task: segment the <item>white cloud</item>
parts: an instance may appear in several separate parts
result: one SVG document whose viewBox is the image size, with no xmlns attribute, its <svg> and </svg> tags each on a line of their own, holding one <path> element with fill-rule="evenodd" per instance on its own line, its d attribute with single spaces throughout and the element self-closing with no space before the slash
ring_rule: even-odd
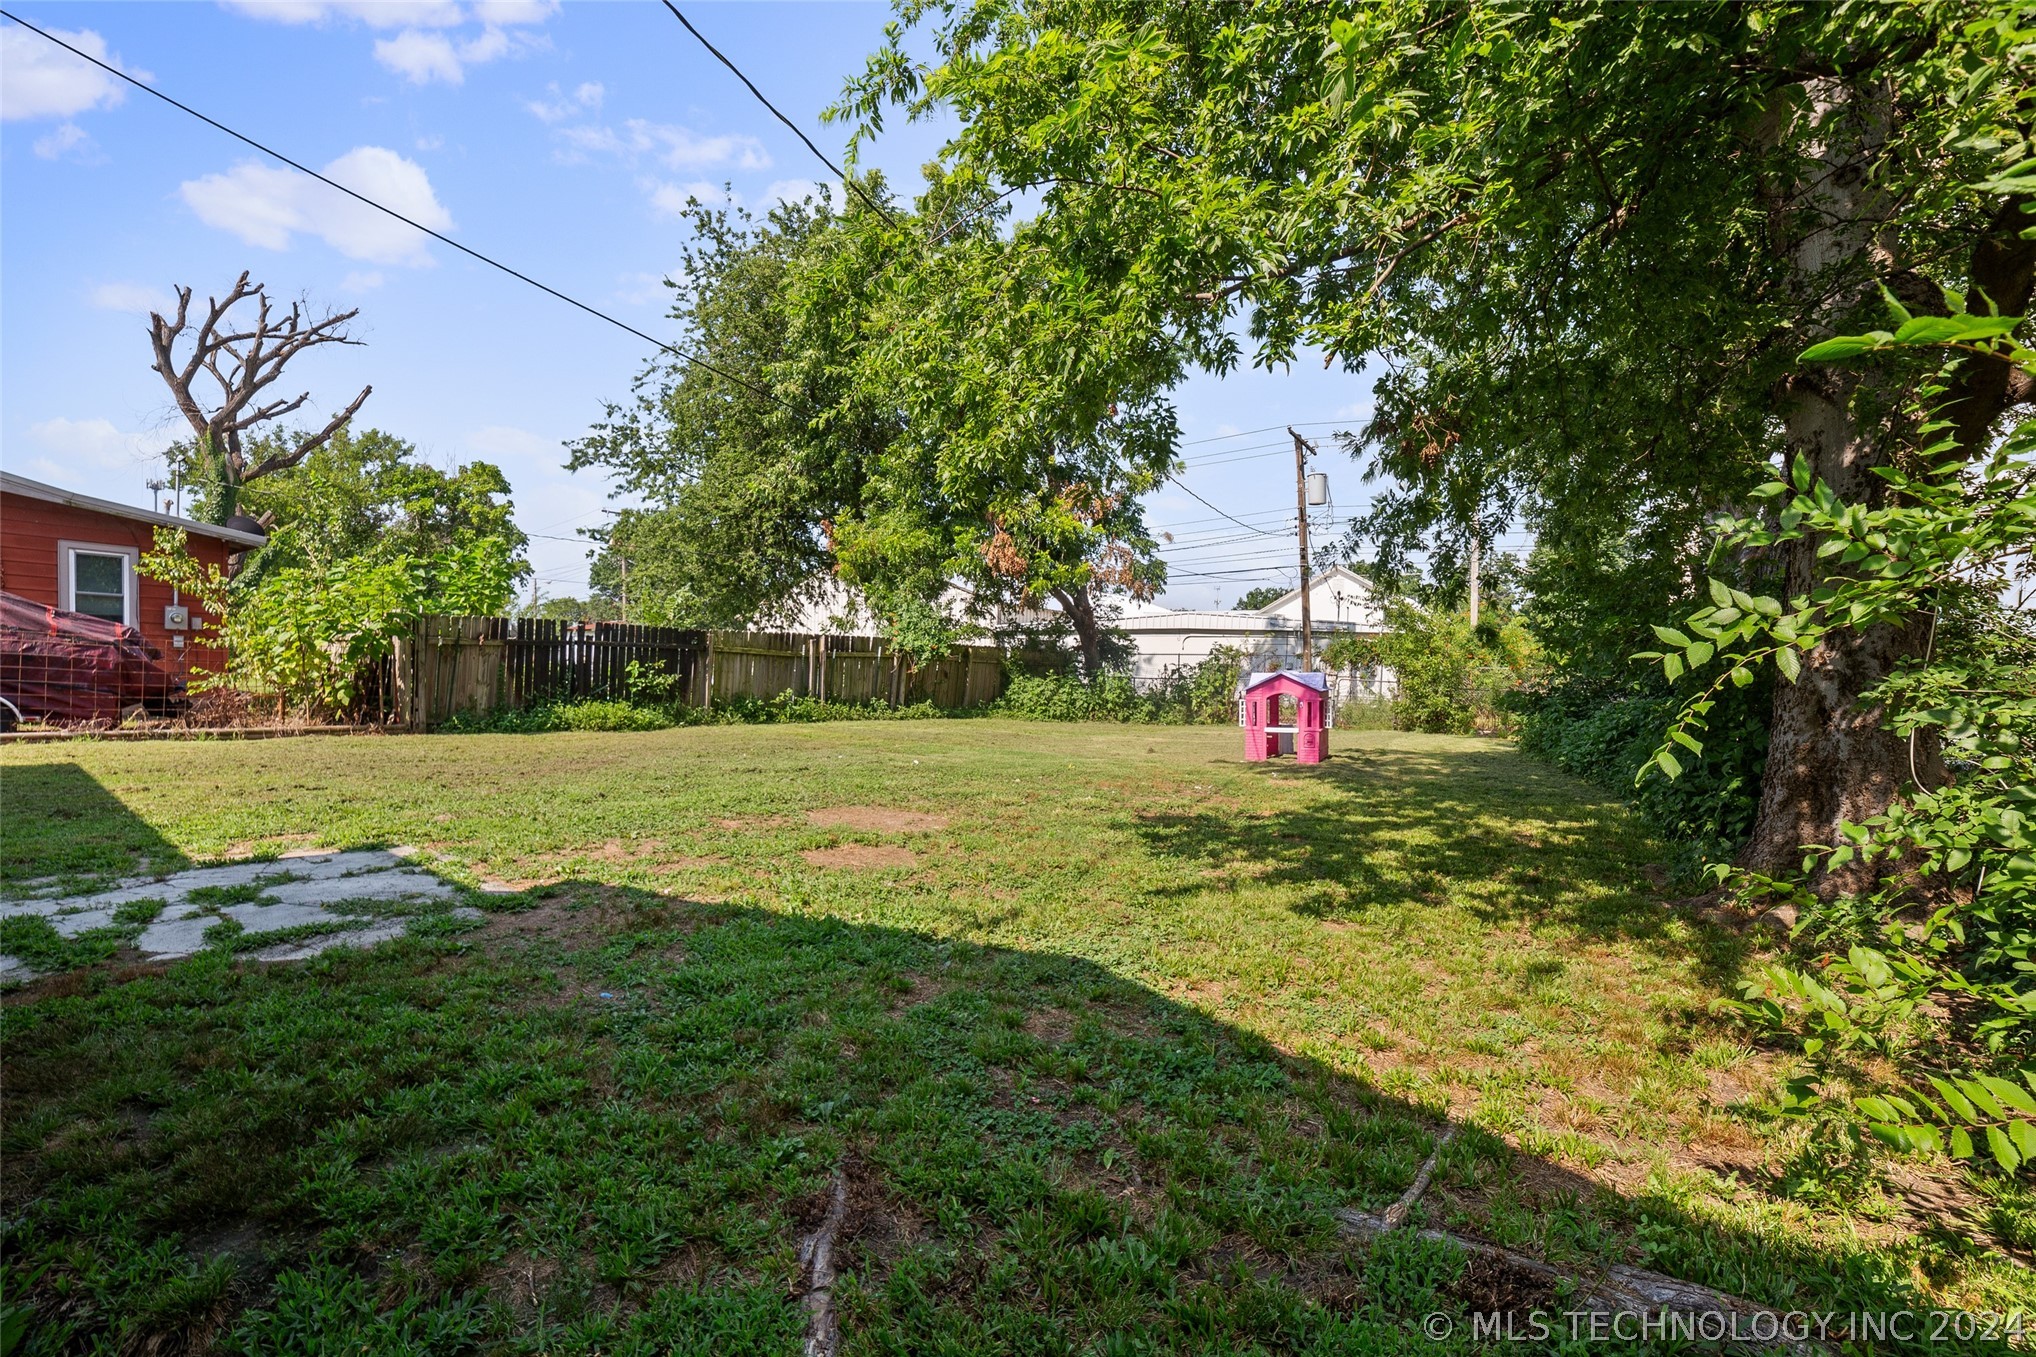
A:
<svg viewBox="0 0 2036 1357">
<path fill-rule="evenodd" d="M 339 290 L 350 293 L 362 293 L 380 288 L 385 280 L 383 274 L 378 271 L 350 271 L 341 281 Z"/>
<path fill-rule="evenodd" d="M 474 451 L 486 456 L 501 458 L 520 457 L 538 458 L 556 454 L 559 445 L 554 441 L 527 430 L 511 426 L 489 425 L 470 432 L 466 437 L 467 444 Z"/>
<path fill-rule="evenodd" d="M 695 171 L 718 166 L 745 170 L 768 169 L 773 162 L 759 139 L 743 134 L 702 135 L 682 126 L 654 123 L 641 119 L 626 120 L 621 131 L 609 126 L 587 124 L 561 128 L 554 135 L 568 148 L 556 157 L 568 163 L 578 163 L 593 154 L 612 155 L 631 165 L 647 156 L 672 169 Z M 558 120 L 545 116 L 558 110 L 559 105 L 532 105 L 531 112 L 548 121 Z"/>
<path fill-rule="evenodd" d="M 33 153 L 40 158 L 54 160 L 70 156 L 75 159 L 91 159 L 95 144 L 91 136 L 75 123 L 66 121 L 33 143 Z"/>
<path fill-rule="evenodd" d="M 421 152 L 429 152 L 441 149 L 445 143 L 442 135 L 434 134 L 419 137 L 414 141 L 415 149 Z"/>
<path fill-rule="evenodd" d="M 376 40 L 373 52 L 378 63 L 420 85 L 436 80 L 455 85 L 463 84 L 466 67 L 494 61 L 505 56 L 548 45 L 547 40 L 520 34 L 513 37 L 501 27 L 490 24 L 476 37 L 457 42 L 443 33 L 406 29 L 392 38 Z"/>
<path fill-rule="evenodd" d="M 618 275 L 618 289 L 614 297 L 626 305 L 642 305 L 661 301 L 671 296 L 671 290 L 666 285 L 668 280 L 684 279 L 684 269 L 676 268 L 666 273 L 627 273 Z"/>
<path fill-rule="evenodd" d="M 436 81 L 456 85 L 464 83 L 465 68 L 550 45 L 542 35 L 506 32 L 510 27 L 540 24 L 559 11 L 556 0 L 481 0 L 468 10 L 453 0 L 221 0 L 227 7 L 257 19 L 288 24 L 322 24 L 333 20 L 363 23 L 376 30 L 400 30 L 391 37 L 376 40 L 373 50 L 377 63 L 419 85 Z M 481 25 L 478 34 L 464 38 L 446 31 L 466 25 L 470 18 Z"/>
<path fill-rule="evenodd" d="M 486 25 L 525 25 L 542 23 L 560 10 L 557 0 L 477 0 L 473 7 L 474 16 Z"/>
<path fill-rule="evenodd" d="M 1340 420 L 1366 418 L 1372 414 L 1372 406 L 1368 403 L 1355 403 L 1342 406 L 1334 412 L 1333 418 Z"/>
<path fill-rule="evenodd" d="M 427 83 L 437 78 L 451 84 L 461 84 L 464 78 L 462 62 L 451 41 L 442 34 L 408 28 L 394 38 L 379 40 L 374 44 L 374 56 L 378 63 L 416 83 Z"/>
<path fill-rule="evenodd" d="M 692 198 L 708 206 L 740 204 L 741 198 L 723 186 L 704 181 L 677 184 L 647 179 L 640 183 L 656 216 L 677 220 L 683 217 Z"/>
<path fill-rule="evenodd" d="M 626 122 L 633 149 L 652 152 L 666 166 L 676 169 L 691 169 L 732 164 L 741 169 L 767 169 L 772 162 L 761 143 L 754 137 L 732 134 L 703 137 L 682 126 L 654 124 L 638 118 Z"/>
<path fill-rule="evenodd" d="M 124 98 L 124 85 L 117 78 L 23 28 L 11 25 L 0 29 L 0 119 L 13 120 L 53 117 L 67 118 L 89 109 L 115 106 Z M 109 53 L 104 38 L 93 30 L 70 31 L 51 29 L 56 36 L 96 58 L 146 81 L 151 78 L 146 72 L 131 70 Z"/>
<path fill-rule="evenodd" d="M 170 429 L 126 433 L 104 417 L 80 420 L 59 417 L 29 425 L 27 432 L 30 439 L 50 455 L 38 465 L 74 474 L 83 470 L 124 471 L 161 453 L 172 440 Z"/>
<path fill-rule="evenodd" d="M 525 107 L 535 116 L 545 123 L 555 123 L 584 111 L 598 110 L 605 93 L 604 87 L 598 83 L 590 82 L 581 84 L 569 95 L 562 92 L 558 84 L 554 82 L 547 87 L 551 100 L 526 100 Z"/>
<path fill-rule="evenodd" d="M 173 314 L 176 303 L 173 295 L 167 290 L 147 284 L 131 282 L 107 282 L 94 287 L 89 296 L 90 304 L 96 308 L 132 314 L 147 314 L 151 312 L 161 312 L 167 315 Z"/>
<path fill-rule="evenodd" d="M 250 245 L 276 250 L 288 249 L 294 233 L 317 235 L 345 257 L 383 264 L 429 265 L 426 238 L 415 230 L 327 186 L 291 171 L 247 160 L 227 172 L 182 183 L 180 195 L 203 222 L 231 232 Z M 448 211 L 438 202 L 423 168 L 386 148 L 363 145 L 324 166 L 326 176 L 434 230 L 449 230 L 453 223 Z"/>
<path fill-rule="evenodd" d="M 464 14 L 454 0 L 221 0 L 227 8 L 256 19 L 294 25 L 321 23 L 331 19 L 357 19 L 375 28 L 417 27 L 452 27 L 464 22 Z"/>
</svg>

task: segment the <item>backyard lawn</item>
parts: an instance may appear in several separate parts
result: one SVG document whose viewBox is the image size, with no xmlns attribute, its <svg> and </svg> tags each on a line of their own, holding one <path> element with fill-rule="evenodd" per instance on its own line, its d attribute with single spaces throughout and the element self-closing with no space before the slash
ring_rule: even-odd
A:
<svg viewBox="0 0 2036 1357">
<path fill-rule="evenodd" d="M 1528 1301 L 1443 1246 L 1398 1233 L 1374 1250 L 1337 1232 L 1337 1208 L 1382 1209 L 1408 1187 L 1448 1115 L 1463 1122 L 1416 1217 L 1582 1270 L 1618 1260 L 1715 1286 L 1785 1310 L 2031 1306 L 2032 1197 L 1907 1166 L 1878 1182 L 1816 1155 L 1770 1108 L 1777 1063 L 1713 1011 L 1757 945 L 1669 907 L 1657 849 L 1620 808 L 1497 741 L 1341 732 L 1326 765 L 1243 764 L 1233 729 L 1050 725 L 986 719 L 687 729 L 652 733 L 17 746 L 0 752 L 0 880 L 13 897 L 304 849 L 402 847 L 468 905 L 378 947 L 263 965 L 229 926 L 189 960 L 144 964 L 134 950 L 148 907 L 68 938 L 28 913 L 0 920 L 0 949 L 44 973 L 6 996 L 0 1199 L 8 1302 L 33 1304 L 28 1351 L 797 1353 L 804 1325 L 797 1242 L 829 1215 L 839 1168 L 842 1350 L 853 1353 L 1352 1352 L 1468 1350 L 1463 1324 L 1438 1345 L 1422 1319 Z"/>
</svg>

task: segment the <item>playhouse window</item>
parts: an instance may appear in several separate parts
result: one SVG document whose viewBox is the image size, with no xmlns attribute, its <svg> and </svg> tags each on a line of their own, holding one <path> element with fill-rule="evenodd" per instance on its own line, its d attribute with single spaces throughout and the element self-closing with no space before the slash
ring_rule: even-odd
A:
<svg viewBox="0 0 2036 1357">
<path fill-rule="evenodd" d="M 134 552 L 129 549 L 63 544 L 62 596 L 58 605 L 64 609 L 132 626 L 135 618 Z"/>
</svg>

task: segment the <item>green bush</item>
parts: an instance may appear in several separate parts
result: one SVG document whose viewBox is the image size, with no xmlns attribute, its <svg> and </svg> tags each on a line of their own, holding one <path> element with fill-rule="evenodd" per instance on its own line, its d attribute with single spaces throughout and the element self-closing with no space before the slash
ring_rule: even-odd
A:
<svg viewBox="0 0 2036 1357">
<path fill-rule="evenodd" d="M 531 734 L 564 731 L 648 731 L 706 724 L 752 724 L 797 723 L 843 720 L 911 720 L 940 718 L 959 714 L 925 702 L 894 708 L 879 702 L 837 703 L 784 693 L 769 699 L 742 697 L 720 700 L 709 713 L 684 704 L 600 699 L 542 703 L 523 709 L 505 709 L 482 713 L 459 713 L 437 728 L 440 734 Z"/>
<path fill-rule="evenodd" d="M 1239 651 L 1221 646 L 1197 666 L 1175 668 L 1153 686 L 1141 691 L 1127 674 L 1107 673 L 1089 681 L 1069 674 L 1010 673 L 1005 694 L 995 708 L 1002 714 L 1028 719 L 1059 721 L 1109 721 L 1149 724 L 1228 724 L 1236 719 L 1236 690 L 1245 656 Z"/>
<path fill-rule="evenodd" d="M 1641 768 L 1649 762 L 1678 705 L 1672 695 L 1621 693 L 1603 680 L 1575 678 L 1540 691 L 1519 694 L 1511 704 L 1520 714 L 1519 739 L 1522 750 L 1632 802 L 1655 831 L 1675 845 L 1677 876 L 1691 879 L 1704 863 L 1729 859 L 1750 831 L 1758 805 L 1768 737 L 1766 716 L 1771 700 L 1771 684 L 1733 690 L 1721 703 L 1738 709 L 1720 713 L 1701 755 L 1688 755 L 1684 776 L 1673 780 L 1651 776 L 1635 784 Z"/>
</svg>

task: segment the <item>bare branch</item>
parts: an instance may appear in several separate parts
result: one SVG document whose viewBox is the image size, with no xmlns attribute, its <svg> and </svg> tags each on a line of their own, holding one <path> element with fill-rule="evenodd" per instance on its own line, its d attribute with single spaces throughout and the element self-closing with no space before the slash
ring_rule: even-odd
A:
<svg viewBox="0 0 2036 1357">
<path fill-rule="evenodd" d="M 245 479 L 253 479 L 271 472 L 296 465 L 330 438 L 351 419 L 372 392 L 372 386 L 364 388 L 348 407 L 333 418 L 320 432 L 303 442 L 292 453 L 274 455 L 266 459 L 246 475 Z M 301 403 L 303 397 L 292 403 L 292 408 Z"/>
<path fill-rule="evenodd" d="M 292 413 L 309 401 L 310 393 L 263 403 L 257 399 L 282 376 L 290 361 L 305 350 L 327 344 L 358 345 L 346 328 L 360 313 L 356 309 L 310 318 L 302 302 L 291 302 L 286 313 L 278 313 L 265 288 L 244 271 L 223 298 L 209 298 L 205 314 L 192 334 L 191 288 L 178 285 L 175 319 L 150 314 L 152 369 L 164 378 L 178 409 L 194 432 L 224 460 L 224 474 L 236 485 L 294 465 L 330 439 L 358 410 L 372 390 L 367 388 L 320 432 L 250 468 L 241 449 L 243 433 Z M 202 373 L 218 385 L 220 395 L 210 409 L 192 388 Z M 256 304 L 252 327 L 234 327 L 229 319 L 250 299 Z M 178 354 L 187 337 L 191 348 L 180 363 Z"/>
</svg>

